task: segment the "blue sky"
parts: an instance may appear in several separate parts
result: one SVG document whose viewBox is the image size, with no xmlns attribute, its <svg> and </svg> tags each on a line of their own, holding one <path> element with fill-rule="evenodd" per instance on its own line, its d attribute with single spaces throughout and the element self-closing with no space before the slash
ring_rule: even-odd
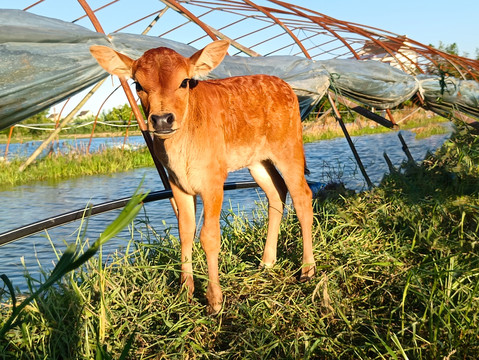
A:
<svg viewBox="0 0 479 360">
<path fill-rule="evenodd" d="M 475 57 L 477 48 L 479 48 L 479 1 L 475 0 L 402 0 L 398 1 L 378 0 L 365 0 L 361 1 L 345 0 L 328 1 L 320 0 L 298 0 L 293 2 L 335 18 L 371 26 L 386 30 L 402 35 L 406 35 L 410 38 L 427 45 L 431 44 L 437 47 L 440 41 L 446 44 L 457 43 L 461 56 L 465 52 L 469 52 L 469 57 Z"/>
<path fill-rule="evenodd" d="M 458 0 L 454 1 L 436 0 L 403 0 L 399 1 L 377 0 L 365 0 L 361 1 L 353 0 L 284 0 L 335 18 L 370 26 L 404 35 L 426 45 L 431 44 L 437 47 L 441 41 L 445 44 L 457 43 L 461 55 L 467 55 L 472 58 L 476 57 L 476 51 L 479 47 L 479 21 L 477 17 L 479 13 L 479 0 Z M 47 0 L 43 3 L 33 8 L 32 12 L 71 21 L 73 14 L 82 12 L 76 0 Z M 163 7 L 159 0 L 122 0 L 120 3 L 127 7 L 130 17 L 136 11 L 140 11 L 136 6 L 148 4 L 159 9 Z M 33 3 L 35 0 L 0 0 L 0 8 L 22 8 Z M 115 18 L 110 15 L 100 19 L 107 33 L 110 29 L 117 29 L 113 25 Z M 123 94 L 119 94 L 109 101 L 105 108 L 110 108 L 126 102 Z M 86 105 L 85 109 L 97 110 L 98 106 L 107 95 L 90 100 Z M 111 1 L 109 0 L 87 0 L 93 9 Z M 86 19 L 77 23 L 91 28 L 90 22 Z M 260 4 L 265 4 L 265 0 L 252 0 Z M 112 90 L 104 90 L 107 94 Z M 119 12 L 118 17 L 124 15 Z M 57 110 L 62 105 L 57 105 Z M 142 16 L 146 13 L 141 11 Z"/>
</svg>

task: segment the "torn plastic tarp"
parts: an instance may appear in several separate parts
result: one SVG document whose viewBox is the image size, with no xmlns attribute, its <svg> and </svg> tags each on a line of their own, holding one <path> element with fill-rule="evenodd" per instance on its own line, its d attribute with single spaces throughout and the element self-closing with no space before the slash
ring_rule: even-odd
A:
<svg viewBox="0 0 479 360">
<path fill-rule="evenodd" d="M 417 77 L 423 93 L 424 98 L 430 108 L 437 113 L 447 117 L 450 113 L 451 109 L 457 110 L 477 117 L 479 116 L 479 83 L 471 80 L 462 80 L 454 78 L 442 78 L 438 76 L 429 76 L 421 75 Z"/>
<path fill-rule="evenodd" d="M 109 46 L 134 58 L 138 57 L 148 49 L 163 46 L 167 46 L 186 56 L 193 54 L 197 49 L 185 44 L 162 38 L 118 33 L 108 37 L 74 24 L 17 10 L 0 10 L 0 17 L 0 129 L 5 128 L 37 113 L 87 88 L 107 75 L 88 52 L 91 45 Z M 315 61 L 293 56 L 276 56 L 252 58 L 227 56 L 223 62 L 209 77 L 216 78 L 252 74 L 270 74 L 282 78 L 292 86 L 300 100 L 301 114 L 303 119 L 329 88 L 369 106 L 386 109 L 393 107 L 410 98 L 418 91 L 423 95 L 432 108 L 444 113 L 454 107 L 474 116 L 479 116 L 478 100 L 479 86 L 477 82 L 453 80 L 458 90 L 439 97 L 436 92 L 441 90 L 440 79 L 432 77 L 427 80 L 420 80 L 388 65 L 373 61 L 341 60 Z"/>
<path fill-rule="evenodd" d="M 23 119 L 27 118 L 84 89 L 105 77 L 105 73 L 92 61 L 91 56 L 88 52 L 89 46 L 96 44 L 109 45 L 105 36 L 88 30 L 80 26 L 49 18 L 39 16 L 17 10 L 0 10 L 0 128 L 5 128 Z"/>
<path fill-rule="evenodd" d="M 0 55 L 2 59 L 0 66 L 0 129 L 5 128 L 39 112 L 83 90 L 107 76 L 88 51 L 91 45 L 101 45 L 110 46 L 121 52 L 136 58 L 149 49 L 162 46 L 170 47 L 186 57 L 192 55 L 197 49 L 179 42 L 148 36 L 124 34 L 115 34 L 110 37 L 91 31 L 80 26 L 18 10 L 1 10 L 0 15 Z M 329 85 L 327 72 L 323 69 L 314 69 L 313 63 L 299 57 L 292 60 L 279 60 L 274 57 L 254 59 L 226 57 L 221 67 L 215 70 L 210 77 L 219 78 L 236 75 L 267 73 L 283 78 L 291 84 L 299 97 L 303 116 L 307 116 L 310 110 L 324 94 Z M 252 60 L 250 64 L 244 60 Z"/>
<path fill-rule="evenodd" d="M 371 60 L 361 61 L 350 59 L 352 60 L 326 60 L 320 62 L 331 75 L 331 86 L 332 90 L 367 105 L 381 109 L 387 109 L 392 108 L 400 104 L 409 99 L 418 91 L 419 85 L 413 76 L 406 73 L 387 64 Z"/>
</svg>

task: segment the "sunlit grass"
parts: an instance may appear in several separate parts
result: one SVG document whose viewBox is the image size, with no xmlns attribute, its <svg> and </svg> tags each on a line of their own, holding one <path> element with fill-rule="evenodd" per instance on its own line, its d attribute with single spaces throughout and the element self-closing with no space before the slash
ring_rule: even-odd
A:
<svg viewBox="0 0 479 360">
<path fill-rule="evenodd" d="M 82 268 L 72 273 L 27 308 L 21 322 L 0 341 L 0 358 L 59 359 L 93 359 L 100 353 L 119 359 L 129 339 L 133 339 L 127 358 L 136 359 L 198 358 L 227 359 L 475 359 L 479 357 L 479 162 L 479 137 L 461 128 L 434 156 L 429 156 L 422 165 L 409 164 L 384 179 L 380 186 L 371 191 L 355 194 L 334 192 L 315 201 L 314 251 L 318 269 L 317 277 L 306 283 L 297 283 L 295 275 L 301 264 L 300 228 L 293 212 L 288 212 L 281 226 L 277 264 L 270 270 L 259 270 L 258 266 L 266 234 L 266 207 L 260 204 L 253 214 L 225 212 L 220 259 L 221 284 L 225 295 L 224 308 L 217 317 L 207 317 L 204 294 L 207 270 L 204 254 L 197 242 L 194 249 L 195 297 L 189 301 L 179 285 L 179 241 L 159 224 L 135 223 L 125 247 L 113 255 L 93 258 Z M 6 317 L 12 308 L 2 306 L 0 312 Z M 4 293 L 1 303 L 8 302 Z"/>
<path fill-rule="evenodd" d="M 38 159 L 22 172 L 18 170 L 25 160 L 19 158 L 9 162 L 0 162 L 0 189 L 11 187 L 37 181 L 55 181 L 89 175 L 110 174 L 116 172 L 129 170 L 144 167 L 153 166 L 153 162 L 151 156 L 146 147 L 142 147 L 137 150 L 124 150 L 117 148 L 109 148 L 90 154 L 86 154 L 82 152 L 72 151 L 66 155 L 62 154 L 55 154 Z"/>
</svg>

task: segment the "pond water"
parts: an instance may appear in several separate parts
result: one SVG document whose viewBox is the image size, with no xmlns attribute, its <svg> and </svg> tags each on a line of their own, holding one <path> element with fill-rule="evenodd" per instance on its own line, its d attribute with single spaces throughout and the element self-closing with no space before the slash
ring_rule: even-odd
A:
<svg viewBox="0 0 479 360">
<path fill-rule="evenodd" d="M 103 176 L 88 176 L 54 183 L 42 182 L 20 186 L 0 192 L 3 206 L 0 207 L 0 233 L 55 215 L 82 208 L 89 203 L 96 204 L 115 199 L 131 196 L 144 177 L 143 189 L 153 191 L 162 190 L 163 187 L 155 168 L 146 168 Z M 0 248 L 0 274 L 6 274 L 20 291 L 26 291 L 23 262 L 34 279 L 39 277 L 39 264 L 46 270 L 51 270 L 56 260 L 55 254 L 50 244 L 49 237 L 56 248 L 63 250 L 66 243 L 74 243 L 79 231 L 80 220 L 8 244 Z M 324 183 L 341 180 L 349 188 L 359 191 L 366 189 L 365 182 L 356 164 L 349 147 L 344 137 L 331 140 L 305 144 L 307 163 L 311 173 L 307 180 Z M 382 134 L 354 137 L 353 141 L 372 182 L 378 184 L 388 169 L 382 153 L 387 153 L 393 164 L 397 166 L 406 159 L 396 132 Z M 141 229 L 146 218 L 156 231 L 161 233 L 169 230 L 176 235 L 176 220 L 169 201 L 164 200 L 146 204 L 136 219 L 137 226 Z M 249 214 L 263 196 L 259 189 L 242 189 L 225 192 L 223 210 L 244 211 Z M 428 151 L 435 151 L 448 138 L 449 134 L 432 136 L 426 139 L 416 140 L 414 134 L 406 131 L 401 132 L 415 160 L 420 162 Z M 82 235 L 94 241 L 103 230 L 118 214 L 120 210 L 93 216 L 82 230 Z M 110 252 L 126 244 L 130 236 L 126 229 L 116 238 L 106 245 L 103 252 Z M 95 149 L 104 146 L 116 146 L 123 143 L 123 139 L 97 139 L 93 140 Z M 252 180 L 246 169 L 230 174 L 228 181 L 239 181 Z M 27 153 L 34 150 L 33 144 L 23 145 L 29 149 L 12 148 L 12 154 Z M 129 137 L 131 147 L 143 144 L 142 137 Z M 78 140 L 69 146 L 76 148 L 84 146 L 85 140 Z M 199 204 L 197 216 L 201 213 L 201 204 Z M 4 151 L 0 145 L 0 154 Z"/>
</svg>

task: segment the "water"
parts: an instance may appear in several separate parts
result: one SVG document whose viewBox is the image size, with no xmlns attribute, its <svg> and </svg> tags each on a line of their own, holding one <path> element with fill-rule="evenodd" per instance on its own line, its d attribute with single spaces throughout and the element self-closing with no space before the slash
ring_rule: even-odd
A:
<svg viewBox="0 0 479 360">
<path fill-rule="evenodd" d="M 144 177 L 143 189 L 152 191 L 163 190 L 162 185 L 155 168 L 148 168 L 102 176 L 91 176 L 63 181 L 54 184 L 46 182 L 20 186 L 0 193 L 3 205 L 0 209 L 0 233 L 5 231 L 43 219 L 50 216 L 85 207 L 89 203 L 96 204 L 115 199 L 131 196 Z M 43 232 L 0 247 L 0 274 L 6 274 L 21 291 L 26 291 L 22 259 L 32 276 L 39 277 L 39 264 L 46 270 L 52 269 L 56 258 L 48 240 L 48 236 L 58 249 L 65 249 L 65 242 L 72 243 L 77 238 L 80 222 L 76 221 L 48 231 L 48 235 Z M 340 180 L 349 188 L 359 191 L 366 189 L 365 181 L 358 169 L 347 142 L 343 137 L 331 140 L 305 144 L 307 163 L 311 173 L 307 180 L 325 183 Z M 387 153 L 393 164 L 397 166 L 406 159 L 396 133 L 387 133 L 352 138 L 372 183 L 378 184 L 388 169 L 382 153 Z M 137 226 L 144 230 L 143 221 L 147 216 L 150 223 L 159 233 L 169 230 L 176 234 L 176 219 L 168 200 L 147 203 L 137 218 Z M 248 213 L 254 208 L 256 202 L 264 196 L 259 189 L 243 189 L 225 192 L 223 210 L 230 208 Z M 441 145 L 449 135 L 438 135 L 417 141 L 411 132 L 401 132 L 415 160 L 420 162 L 428 151 L 433 151 Z M 84 235 L 93 241 L 101 232 L 118 214 L 119 210 L 90 218 Z M 126 244 L 129 238 L 129 231 L 123 231 L 118 238 L 108 243 L 105 252 L 113 251 Z M 252 180 L 246 169 L 230 174 L 228 181 L 239 181 Z M 105 146 L 118 146 L 124 140 L 94 139 L 94 148 Z M 132 147 L 143 143 L 142 137 L 132 137 L 128 140 Z M 28 145 L 26 150 L 19 147 L 16 152 L 34 151 L 33 145 Z M 76 148 L 89 139 L 83 139 L 71 145 Z M 197 216 L 201 211 L 200 203 Z"/>
</svg>

